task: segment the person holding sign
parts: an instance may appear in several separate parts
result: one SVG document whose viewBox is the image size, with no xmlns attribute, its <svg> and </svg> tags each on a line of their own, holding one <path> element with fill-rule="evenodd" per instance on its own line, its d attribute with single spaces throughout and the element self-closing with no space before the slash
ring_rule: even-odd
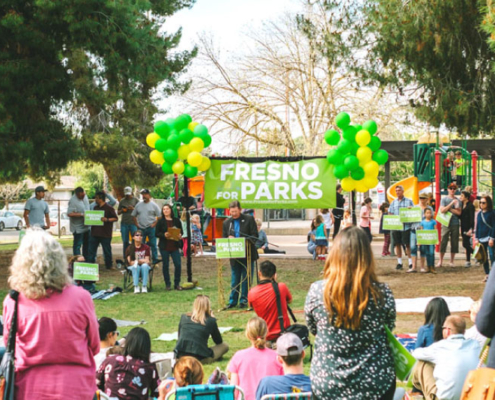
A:
<svg viewBox="0 0 495 400">
<path fill-rule="evenodd" d="M 182 239 L 183 231 L 181 222 L 178 218 L 174 217 L 172 206 L 165 204 L 162 209 L 162 217 L 158 222 L 156 229 L 156 235 L 159 239 L 159 247 L 162 259 L 162 271 L 167 291 L 171 290 L 171 284 L 169 270 L 170 257 L 171 257 L 174 265 L 174 289 L 179 291 L 183 289 L 180 285 L 181 275 L 181 255 L 179 251 L 179 241 Z M 178 236 L 174 237 L 171 233 L 175 230 L 180 232 Z"/>
<path fill-rule="evenodd" d="M 409 269 L 412 269 L 412 260 L 410 257 L 410 243 L 411 223 L 403 223 L 403 230 L 394 230 L 392 234 L 395 245 L 395 249 L 398 263 L 396 267 L 397 271 L 403 269 L 402 262 L 402 245 L 406 246 L 406 253 L 409 263 Z M 412 208 L 414 205 L 411 199 L 404 197 L 404 187 L 398 184 L 395 189 L 397 198 L 392 201 L 389 208 L 389 214 L 399 216 L 401 208 Z"/>
<path fill-rule="evenodd" d="M 479 245 L 483 247 L 487 256 L 483 266 L 486 275 L 483 282 L 487 282 L 490 271 L 490 264 L 493 264 L 494 260 L 494 253 L 493 249 L 495 234 L 495 214 L 493 210 L 493 202 L 490 196 L 482 196 L 479 202 L 481 211 L 478 214 L 477 218 L 474 245 Z"/>
<path fill-rule="evenodd" d="M 147 286 L 150 267 L 150 247 L 142 242 L 143 238 L 143 233 L 138 229 L 133 236 L 133 243 L 130 244 L 126 252 L 128 265 L 127 269 L 131 271 L 133 277 L 134 289 L 134 293 L 140 293 L 139 286 L 139 276 L 142 275 L 142 284 L 141 293 L 147 293 Z"/>
<path fill-rule="evenodd" d="M 421 272 L 436 273 L 435 268 L 434 260 L 435 260 L 435 244 L 420 244 L 421 258 Z M 424 209 L 424 219 L 421 221 L 419 229 L 426 230 L 435 230 L 437 222 L 433 218 L 433 210 L 429 207 Z M 424 267 L 425 259 L 426 257 L 427 271 Z"/>
<path fill-rule="evenodd" d="M 117 222 L 118 218 L 115 209 L 106 203 L 106 196 L 104 192 L 97 192 L 95 195 L 95 200 L 96 206 L 94 207 L 94 211 L 103 211 L 103 216 L 101 219 L 103 226 L 92 226 L 89 241 L 89 250 L 88 263 L 95 263 L 98 248 L 101 243 L 103 250 L 106 270 L 111 269 L 113 264 L 111 244 L 113 229 L 113 222 Z"/>
<path fill-rule="evenodd" d="M 462 209 L 460 202 L 455 196 L 455 193 L 457 189 L 457 185 L 455 183 L 451 183 L 448 187 L 448 196 L 441 199 L 439 212 L 443 214 L 449 213 L 452 214 L 447 225 L 442 224 L 441 231 L 441 235 L 440 258 L 437 267 L 442 267 L 443 260 L 445 255 L 450 237 L 451 255 L 450 267 L 454 266 L 455 255 L 459 252 L 459 216 L 461 215 Z"/>
<path fill-rule="evenodd" d="M 235 200 L 229 204 L 229 208 L 231 217 L 227 219 L 223 222 L 223 238 L 237 238 L 242 237 L 246 239 L 246 246 L 249 246 L 251 258 L 250 273 L 251 282 L 253 282 L 255 262 L 259 257 L 255 244 L 258 238 L 258 232 L 255 220 L 252 216 L 241 213 L 241 206 L 239 201 Z M 238 302 L 240 303 L 240 308 L 247 308 L 248 300 L 248 281 L 247 276 L 248 266 L 247 257 L 240 259 L 230 259 L 231 269 L 231 291 L 228 305 L 225 308 L 230 309 L 236 307 Z M 239 292 L 241 292 L 240 301 L 239 300 Z"/>
<path fill-rule="evenodd" d="M 461 193 L 460 200 L 462 204 L 462 210 L 460 218 L 461 231 L 462 239 L 462 244 L 466 252 L 466 267 L 471 267 L 471 257 L 473 250 L 471 243 L 474 231 L 474 217 L 475 213 L 474 206 L 470 200 L 471 195 L 469 191 L 462 191 Z"/>
<path fill-rule="evenodd" d="M 412 267 L 406 272 L 416 272 L 417 262 L 417 257 L 418 247 L 416 231 L 418 229 L 426 229 L 422 227 L 421 222 L 425 217 L 425 211 L 430 210 L 433 216 L 433 210 L 428 204 L 428 196 L 424 193 L 419 194 L 420 203 L 415 207 L 419 207 L 421 210 L 421 221 L 416 222 L 412 223 L 411 227 L 410 244 L 410 248 L 412 263 Z M 426 254 L 427 253 L 421 252 L 421 272 L 425 272 L 424 265 Z"/>
</svg>

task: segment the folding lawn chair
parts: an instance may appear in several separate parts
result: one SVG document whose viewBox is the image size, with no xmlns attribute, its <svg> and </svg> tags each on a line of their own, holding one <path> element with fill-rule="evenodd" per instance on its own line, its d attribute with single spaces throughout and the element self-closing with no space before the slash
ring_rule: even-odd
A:
<svg viewBox="0 0 495 400">
<path fill-rule="evenodd" d="M 307 400 L 311 400 L 312 398 L 312 393 L 310 392 L 301 392 L 299 393 L 277 394 L 269 394 L 265 395 L 260 399 L 263 400 L 279 400 L 294 399 Z"/>
<path fill-rule="evenodd" d="M 241 395 L 242 400 L 245 398 L 243 390 L 239 386 L 229 385 L 191 385 L 189 386 L 177 388 L 176 391 L 169 392 L 166 398 L 168 400 L 171 396 L 175 395 L 175 400 L 192 400 L 196 399 L 201 400 L 235 400 L 235 392 L 238 391 Z"/>
<path fill-rule="evenodd" d="M 133 287 L 133 280 L 132 273 L 128 268 L 129 266 L 127 262 L 124 262 L 124 267 L 121 272 L 122 272 L 123 276 L 123 291 L 125 291 L 130 288 Z M 149 271 L 147 288 L 149 293 L 152 289 L 153 275 L 156 265 L 157 265 L 162 262 L 161 258 L 154 263 L 151 264 L 151 267 Z M 140 276 L 140 283 L 142 279 Z"/>
</svg>

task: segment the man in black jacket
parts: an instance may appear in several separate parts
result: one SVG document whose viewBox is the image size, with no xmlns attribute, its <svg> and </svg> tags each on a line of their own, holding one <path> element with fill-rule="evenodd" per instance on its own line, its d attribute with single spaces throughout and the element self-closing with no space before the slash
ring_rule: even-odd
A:
<svg viewBox="0 0 495 400">
<path fill-rule="evenodd" d="M 229 203 L 230 215 L 232 216 L 223 222 L 223 238 L 246 238 L 246 246 L 249 246 L 251 257 L 251 282 L 253 281 L 254 263 L 259 257 L 255 244 L 258 237 L 257 226 L 255 220 L 252 216 L 241 213 L 241 206 L 238 200 Z M 240 259 L 230 259 L 231 269 L 231 291 L 229 301 L 227 308 L 233 308 L 237 306 L 238 300 L 240 304 L 240 308 L 247 308 L 248 285 L 247 276 L 247 257 Z M 239 300 L 239 292 L 241 292 L 240 302 Z"/>
<path fill-rule="evenodd" d="M 340 184 L 337 184 L 336 189 L 336 208 L 332 209 L 332 213 L 334 217 L 334 229 L 333 238 L 335 238 L 338 233 L 340 229 L 340 227 L 344 214 L 344 209 L 345 199 L 343 195 L 341 194 L 343 189 L 342 188 Z"/>
</svg>

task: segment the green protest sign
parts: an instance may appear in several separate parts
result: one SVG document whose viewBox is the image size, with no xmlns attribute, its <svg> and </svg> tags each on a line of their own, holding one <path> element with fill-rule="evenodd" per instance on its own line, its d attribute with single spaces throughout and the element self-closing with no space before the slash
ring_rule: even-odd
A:
<svg viewBox="0 0 495 400">
<path fill-rule="evenodd" d="M 86 263 L 76 262 L 73 266 L 73 280 L 94 281 L 99 281 L 99 268 L 98 264 Z"/>
<path fill-rule="evenodd" d="M 84 216 L 84 225 L 91 226 L 103 226 L 104 224 L 102 220 L 104 216 L 104 211 L 85 211 Z"/>
<path fill-rule="evenodd" d="M 452 213 L 449 212 L 445 213 L 438 212 L 436 217 L 436 221 L 440 223 L 444 226 L 448 227 L 449 225 L 450 220 L 452 216 Z"/>
<path fill-rule="evenodd" d="M 242 258 L 246 258 L 246 249 L 245 238 L 226 238 L 222 239 L 216 239 L 216 258 L 219 259 Z"/>
<path fill-rule="evenodd" d="M 400 220 L 400 216 L 394 215 L 384 215 L 383 218 L 383 224 L 382 228 L 385 230 L 403 230 L 403 224 Z"/>
<path fill-rule="evenodd" d="M 420 245 L 434 245 L 438 244 L 438 232 L 435 230 L 416 230 L 417 244 Z"/>
<path fill-rule="evenodd" d="M 397 339 L 390 331 L 386 325 L 385 327 L 389 346 L 392 352 L 394 360 L 396 375 L 399 380 L 403 381 L 407 380 L 416 362 L 416 360 L 408 351 Z"/>
<path fill-rule="evenodd" d="M 205 174 L 205 203 L 207 207 L 216 208 L 228 208 L 231 200 L 238 200 L 243 208 L 279 209 L 284 208 L 332 208 L 336 207 L 335 194 L 336 179 L 333 175 L 333 166 L 324 158 L 315 158 L 292 162 L 267 161 L 254 163 L 235 160 L 212 159 L 210 168 Z"/>
<path fill-rule="evenodd" d="M 411 208 L 400 208 L 399 210 L 400 220 L 402 223 L 406 223 L 421 222 L 422 218 L 422 211 L 420 207 L 415 207 Z"/>
</svg>

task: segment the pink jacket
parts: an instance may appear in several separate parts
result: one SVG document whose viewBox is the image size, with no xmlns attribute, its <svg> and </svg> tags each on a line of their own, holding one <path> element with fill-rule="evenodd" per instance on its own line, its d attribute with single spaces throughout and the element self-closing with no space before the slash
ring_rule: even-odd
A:
<svg viewBox="0 0 495 400">
<path fill-rule="evenodd" d="M 72 399 L 91 400 L 96 390 L 95 375 L 95 362 L 93 356 L 99 352 L 99 341 L 98 324 L 91 295 L 82 288 L 69 285 L 61 293 L 56 292 L 45 298 L 37 300 L 29 300 L 20 293 L 18 303 L 18 332 L 16 341 L 15 384 L 17 400 L 30 399 Z M 4 343 L 7 343 L 14 306 L 14 302 L 8 295 L 4 301 Z"/>
</svg>

